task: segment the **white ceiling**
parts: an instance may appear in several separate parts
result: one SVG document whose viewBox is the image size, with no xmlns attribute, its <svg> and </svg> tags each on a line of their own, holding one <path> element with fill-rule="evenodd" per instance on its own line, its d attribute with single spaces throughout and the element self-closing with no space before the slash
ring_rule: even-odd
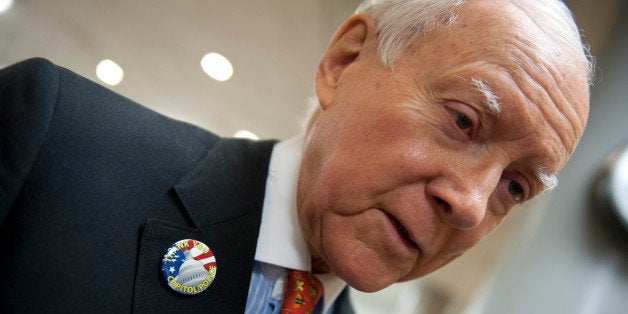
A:
<svg viewBox="0 0 628 314">
<path fill-rule="evenodd" d="M 351 13 L 358 1 L 338 1 L 272 0 L 260 1 L 238 0 L 222 1 L 172 0 L 128 1 L 17 0 L 10 11 L 0 16 L 0 61 L 6 65 L 32 56 L 43 56 L 97 82 L 95 67 L 100 60 L 107 58 L 114 60 L 125 70 L 125 79 L 120 85 L 110 88 L 146 106 L 173 117 L 184 120 L 211 130 L 221 135 L 229 136 L 239 129 L 248 129 L 265 138 L 286 138 L 299 132 L 307 97 L 313 92 L 312 81 L 316 65 L 336 27 Z M 201 56 L 210 51 L 219 52 L 231 60 L 235 69 L 234 77 L 226 82 L 216 82 L 203 73 L 199 64 Z"/>
</svg>

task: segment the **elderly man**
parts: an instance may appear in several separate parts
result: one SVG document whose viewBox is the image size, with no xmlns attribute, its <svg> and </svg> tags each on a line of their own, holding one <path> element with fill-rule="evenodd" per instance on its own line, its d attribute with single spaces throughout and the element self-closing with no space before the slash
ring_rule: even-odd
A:
<svg viewBox="0 0 628 314">
<path fill-rule="evenodd" d="M 2 127 L 0 165 L 0 246 L 3 252 L 0 311 L 36 312 L 41 311 L 163 312 L 178 311 L 277 313 L 312 311 L 319 313 L 350 313 L 345 285 L 364 291 L 377 291 L 397 282 L 422 277 L 456 258 L 497 227 L 513 206 L 557 185 L 556 177 L 572 153 L 584 129 L 588 113 L 588 83 L 591 67 L 568 9 L 555 0 L 417 0 L 409 1 L 367 1 L 337 30 L 315 76 L 318 106 L 304 135 L 279 143 L 220 139 L 206 131 L 159 116 L 68 71 L 41 60 L 27 61 L 0 71 L 0 123 Z"/>
</svg>

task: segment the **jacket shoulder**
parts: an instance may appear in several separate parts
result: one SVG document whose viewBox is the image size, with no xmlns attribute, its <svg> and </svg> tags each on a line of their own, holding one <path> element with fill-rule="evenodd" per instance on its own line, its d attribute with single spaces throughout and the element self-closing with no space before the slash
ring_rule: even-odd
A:
<svg viewBox="0 0 628 314">
<path fill-rule="evenodd" d="M 51 121 L 59 89 L 59 75 L 57 67 L 48 60 L 41 58 L 35 58 L 20 62 L 0 70 L 0 221 L 1 223 L 7 210 L 22 184 L 44 140 Z"/>
<path fill-rule="evenodd" d="M 56 66 L 48 60 L 43 58 L 31 58 L 11 65 L 0 70 L 0 91 L 4 94 L 13 90 L 22 90 L 24 86 L 33 87 L 58 87 L 58 71 Z"/>
</svg>

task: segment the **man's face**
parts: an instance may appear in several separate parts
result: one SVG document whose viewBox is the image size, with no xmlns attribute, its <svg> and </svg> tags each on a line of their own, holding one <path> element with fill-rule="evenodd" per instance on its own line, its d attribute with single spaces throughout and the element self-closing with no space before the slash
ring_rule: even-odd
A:
<svg viewBox="0 0 628 314">
<path fill-rule="evenodd" d="M 308 134 L 299 180 L 297 201 L 300 221 L 316 267 L 331 270 L 355 288 L 365 291 L 377 291 L 395 282 L 417 278 L 439 268 L 460 255 L 498 226 L 511 207 L 542 192 L 549 183 L 545 175 L 556 175 L 570 156 L 584 128 L 588 109 L 588 88 L 581 67 L 555 69 L 534 56 L 536 52 L 517 35 L 512 19 L 519 28 L 530 24 L 520 12 L 510 6 L 488 4 L 464 5 L 456 23 L 446 30 L 431 33 L 415 42 L 400 58 L 393 71 L 379 63 L 373 26 L 367 22 L 346 30 L 349 44 L 360 37 L 361 28 L 367 32 L 359 53 L 337 76 L 329 85 L 317 77 L 317 90 L 323 109 Z M 501 109 L 490 109 L 479 81 L 498 98 Z M 332 65 L 331 72 L 340 70 Z"/>
</svg>

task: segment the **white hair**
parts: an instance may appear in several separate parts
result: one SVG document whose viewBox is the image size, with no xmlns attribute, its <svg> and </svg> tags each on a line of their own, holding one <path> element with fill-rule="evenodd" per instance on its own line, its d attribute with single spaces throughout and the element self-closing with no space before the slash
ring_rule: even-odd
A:
<svg viewBox="0 0 628 314">
<path fill-rule="evenodd" d="M 376 28 L 379 38 L 379 51 L 382 62 L 389 68 L 393 68 L 400 55 L 417 37 L 430 31 L 450 25 L 455 21 L 457 11 L 462 4 L 471 0 L 366 0 L 358 6 L 356 13 L 363 13 L 372 17 L 376 22 Z M 584 63 L 587 69 L 587 77 L 590 85 L 593 78 L 594 63 L 587 46 L 582 44 L 579 32 L 571 12 L 563 2 L 558 0 L 510 0 L 510 2 L 526 13 L 555 45 L 542 45 L 541 51 L 551 59 L 564 54 L 571 56 Z"/>
<path fill-rule="evenodd" d="M 386 66 L 393 68 L 400 54 L 420 35 L 444 26 L 450 25 L 456 18 L 457 8 L 467 0 L 366 0 L 359 5 L 355 13 L 364 13 L 372 17 L 376 22 L 376 28 L 379 38 L 379 50 L 382 61 Z"/>
<path fill-rule="evenodd" d="M 477 0 L 364 0 L 354 12 L 367 14 L 375 20 L 379 40 L 378 49 L 382 63 L 392 69 L 400 56 L 419 36 L 438 29 L 445 28 L 456 21 L 458 10 L 463 4 Z M 588 47 L 582 43 L 580 34 L 571 12 L 561 0 L 506 0 L 523 11 L 550 41 L 535 42 L 539 37 L 532 33 L 520 34 L 525 38 L 529 38 L 528 44 L 534 46 L 537 53 L 551 64 L 560 65 L 564 63 L 563 59 L 579 62 L 585 66 L 588 83 L 592 85 L 595 65 Z M 305 126 L 308 131 L 314 119 L 320 111 L 319 100 L 314 96 L 309 101 L 309 115 Z M 491 97 L 490 89 L 484 84 L 480 85 L 475 81 L 476 86 L 485 96 L 489 103 L 498 104 L 496 96 Z M 533 32 L 528 28 L 518 29 L 523 32 Z"/>
</svg>

